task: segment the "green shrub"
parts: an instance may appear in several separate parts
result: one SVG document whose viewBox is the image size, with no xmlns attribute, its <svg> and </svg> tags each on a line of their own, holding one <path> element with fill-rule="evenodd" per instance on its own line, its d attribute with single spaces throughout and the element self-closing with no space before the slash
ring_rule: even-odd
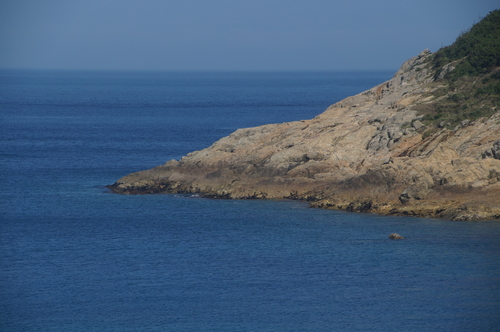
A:
<svg viewBox="0 0 500 332">
<path fill-rule="evenodd" d="M 461 34 L 452 45 L 443 48 L 436 52 L 432 60 L 433 68 L 436 69 L 438 74 L 440 68 L 453 61 L 460 60 L 455 69 L 445 76 L 449 79 L 454 80 L 466 75 L 475 76 L 486 73 L 500 66 L 500 10 L 494 10 L 468 31 Z"/>
<path fill-rule="evenodd" d="M 423 116 L 424 123 L 429 126 L 440 127 L 444 126 L 452 129 L 461 124 L 463 120 L 474 120 L 485 117 L 489 117 L 496 112 L 500 103 L 500 10 L 494 10 L 488 15 L 466 32 L 462 33 L 452 45 L 442 48 L 434 54 L 430 61 L 431 67 L 435 72 L 436 79 L 445 65 L 454 62 L 455 69 L 447 73 L 439 83 L 440 87 L 432 93 L 437 101 L 430 103 L 417 105 L 417 109 Z M 433 131 L 429 131 L 426 135 L 430 135 Z"/>
</svg>

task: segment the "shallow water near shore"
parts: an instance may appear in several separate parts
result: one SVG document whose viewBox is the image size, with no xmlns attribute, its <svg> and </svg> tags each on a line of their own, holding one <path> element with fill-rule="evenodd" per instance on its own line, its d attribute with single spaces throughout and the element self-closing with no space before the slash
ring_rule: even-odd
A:
<svg viewBox="0 0 500 332">
<path fill-rule="evenodd" d="M 1 182 L 0 222 L 0 331 L 492 331 L 500 327 L 500 222 L 454 222 L 432 219 L 379 216 L 309 208 L 304 202 L 280 200 L 213 200 L 185 195 L 115 195 L 103 187 L 131 172 L 150 168 L 204 147 L 242 127 L 312 118 L 331 104 L 389 79 L 392 72 L 266 73 L 191 73 L 0 71 Z M 403 240 L 387 240 L 392 231 L 407 237 Z"/>
</svg>

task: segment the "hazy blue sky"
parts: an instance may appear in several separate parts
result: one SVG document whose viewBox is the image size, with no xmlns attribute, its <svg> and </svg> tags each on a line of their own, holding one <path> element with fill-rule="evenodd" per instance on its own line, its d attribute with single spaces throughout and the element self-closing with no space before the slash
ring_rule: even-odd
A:
<svg viewBox="0 0 500 332">
<path fill-rule="evenodd" d="M 497 0 L 306 0 L 82 0 L 1 0 L 0 5 L 0 68 L 106 69 L 187 70 L 314 70 L 397 69 L 402 62 L 427 48 L 434 51 L 453 42 L 459 34 L 492 10 L 500 7 Z"/>
</svg>

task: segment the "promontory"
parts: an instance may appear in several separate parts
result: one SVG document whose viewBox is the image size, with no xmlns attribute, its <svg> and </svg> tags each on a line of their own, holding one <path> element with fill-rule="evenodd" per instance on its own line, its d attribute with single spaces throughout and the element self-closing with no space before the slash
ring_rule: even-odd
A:
<svg viewBox="0 0 500 332">
<path fill-rule="evenodd" d="M 458 38 L 455 43 L 434 53 L 427 50 L 406 61 L 390 80 L 359 94 L 337 102 L 313 119 L 240 129 L 203 150 L 190 153 L 179 160 L 172 160 L 161 166 L 127 175 L 108 187 L 116 193 L 129 194 L 172 193 L 197 193 L 207 197 L 234 199 L 249 199 L 284 198 L 306 200 L 314 207 L 341 209 L 356 212 L 372 212 L 380 214 L 426 216 L 457 220 L 485 220 L 500 219 L 500 10 L 495 10 Z"/>
</svg>

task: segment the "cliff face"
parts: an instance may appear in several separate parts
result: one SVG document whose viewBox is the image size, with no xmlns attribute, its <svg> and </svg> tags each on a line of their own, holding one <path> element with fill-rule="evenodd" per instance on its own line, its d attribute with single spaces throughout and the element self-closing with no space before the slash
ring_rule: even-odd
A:
<svg viewBox="0 0 500 332">
<path fill-rule="evenodd" d="M 491 116 L 463 122 L 453 128 L 425 125 L 418 109 L 437 102 L 444 97 L 432 93 L 447 84 L 441 79 L 454 66 L 445 66 L 437 73 L 429 67 L 430 52 L 426 50 L 419 55 L 405 62 L 391 80 L 362 93 L 345 99 L 329 107 L 325 112 L 310 120 L 267 125 L 253 128 L 240 129 L 203 150 L 191 153 L 177 161 L 173 160 L 152 169 L 127 175 L 109 187 L 115 192 L 127 194 L 167 193 L 201 193 L 208 197 L 227 198 L 289 198 L 307 200 L 313 206 L 375 213 L 441 217 L 455 220 L 500 219 L 500 110 Z"/>
</svg>

